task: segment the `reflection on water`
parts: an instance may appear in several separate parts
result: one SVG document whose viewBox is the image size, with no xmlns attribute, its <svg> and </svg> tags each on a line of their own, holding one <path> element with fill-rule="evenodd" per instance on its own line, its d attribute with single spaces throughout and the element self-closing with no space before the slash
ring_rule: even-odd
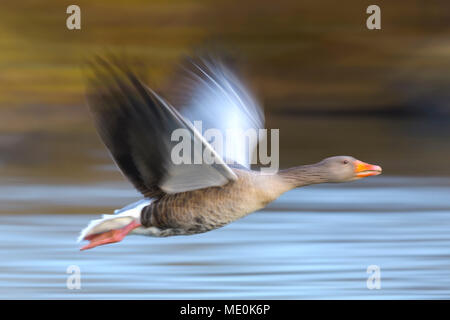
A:
<svg viewBox="0 0 450 320">
<path fill-rule="evenodd" d="M 322 298 L 342 299 L 349 298 L 450 298 L 450 179 L 377 177 L 349 184 L 314 186 L 292 191 L 284 195 L 266 209 L 218 230 L 204 234 L 159 239 L 134 236 L 126 238 L 122 243 L 101 247 L 85 252 L 78 251 L 79 244 L 75 243 L 78 233 L 94 215 L 69 214 L 61 215 L 37 214 L 0 216 L 0 298 L 62 298 L 66 299 L 89 298 L 160 298 L 165 299 L 236 298 L 240 299 L 263 298 L 273 299 Z M 95 206 L 95 202 L 119 206 L 136 199 L 138 195 L 124 184 L 107 184 L 79 186 L 15 185 L 1 186 L 0 197 L 2 205 L 32 206 L 40 201 L 48 206 L 77 206 L 82 213 Z M 81 270 L 81 290 L 66 290 L 67 270 L 68 265 L 78 265 Z M 368 265 L 378 265 L 381 269 L 381 290 L 366 289 Z"/>
</svg>

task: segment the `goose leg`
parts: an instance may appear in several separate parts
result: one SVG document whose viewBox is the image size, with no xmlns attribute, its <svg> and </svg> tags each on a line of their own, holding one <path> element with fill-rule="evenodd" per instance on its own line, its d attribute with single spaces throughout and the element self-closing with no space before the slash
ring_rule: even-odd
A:
<svg viewBox="0 0 450 320">
<path fill-rule="evenodd" d="M 139 227 L 142 225 L 135 221 L 133 221 L 126 226 L 119 229 L 116 229 L 105 232 L 86 236 L 83 240 L 87 240 L 91 241 L 86 245 L 79 250 L 85 250 L 93 248 L 98 246 L 107 244 L 112 243 L 119 242 L 128 234 L 134 229 Z"/>
</svg>

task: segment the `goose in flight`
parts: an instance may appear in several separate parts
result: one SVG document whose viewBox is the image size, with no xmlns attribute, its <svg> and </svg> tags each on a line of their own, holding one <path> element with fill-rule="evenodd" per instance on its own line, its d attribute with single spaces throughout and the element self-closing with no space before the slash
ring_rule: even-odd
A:
<svg viewBox="0 0 450 320">
<path fill-rule="evenodd" d="M 114 213 L 93 221 L 82 231 L 78 240 L 90 241 L 81 250 L 89 249 L 97 246 L 121 241 L 127 234 L 136 234 L 161 237 L 202 233 L 219 228 L 264 207 L 291 189 L 312 184 L 346 182 L 380 174 L 382 167 L 365 163 L 350 156 L 334 156 L 313 164 L 294 167 L 269 174 L 251 170 L 249 152 L 235 152 L 243 149 L 244 138 L 234 135 L 231 145 L 235 148 L 214 148 L 214 144 L 203 137 L 193 122 L 201 119 L 204 129 L 214 128 L 225 134 L 227 128 L 252 129 L 257 130 L 264 127 L 264 115 L 256 100 L 238 77 L 222 60 L 211 58 L 197 58 L 189 61 L 178 82 L 183 102 L 176 108 L 144 84 L 136 74 L 124 63 L 118 60 L 99 59 L 92 67 L 93 74 L 88 83 L 88 103 L 100 136 L 120 170 L 145 198 Z M 174 147 L 173 134 L 178 129 L 183 129 L 192 144 L 197 146 L 190 157 L 208 154 L 211 161 L 173 161 Z M 246 142 L 250 149 L 256 147 L 255 142 Z"/>
</svg>

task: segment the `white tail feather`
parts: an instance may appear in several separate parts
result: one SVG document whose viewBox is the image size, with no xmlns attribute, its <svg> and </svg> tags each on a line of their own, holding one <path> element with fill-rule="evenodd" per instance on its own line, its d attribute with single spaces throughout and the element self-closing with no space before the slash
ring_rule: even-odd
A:
<svg viewBox="0 0 450 320">
<path fill-rule="evenodd" d="M 140 222 L 140 218 L 141 210 L 146 206 L 150 204 L 151 200 L 145 199 L 129 205 L 119 210 L 116 210 L 114 215 L 103 215 L 101 219 L 92 220 L 87 227 L 82 230 L 79 237 L 77 241 L 79 242 L 89 235 L 101 233 L 116 229 L 119 229 L 126 226 L 134 220 Z"/>
</svg>

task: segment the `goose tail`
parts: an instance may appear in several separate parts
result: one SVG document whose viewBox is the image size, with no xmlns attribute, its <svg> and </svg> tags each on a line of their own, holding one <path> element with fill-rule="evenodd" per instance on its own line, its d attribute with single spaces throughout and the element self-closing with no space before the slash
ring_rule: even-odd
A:
<svg viewBox="0 0 450 320">
<path fill-rule="evenodd" d="M 99 219 L 92 220 L 80 233 L 77 242 L 80 242 L 84 240 L 91 240 L 98 235 L 102 235 L 114 230 L 123 230 L 123 232 L 127 231 L 125 235 L 133 230 L 131 227 L 136 228 L 140 226 L 140 217 L 142 209 L 146 206 L 150 204 L 151 200 L 146 199 L 134 203 L 114 212 L 116 214 L 105 214 Z"/>
</svg>

